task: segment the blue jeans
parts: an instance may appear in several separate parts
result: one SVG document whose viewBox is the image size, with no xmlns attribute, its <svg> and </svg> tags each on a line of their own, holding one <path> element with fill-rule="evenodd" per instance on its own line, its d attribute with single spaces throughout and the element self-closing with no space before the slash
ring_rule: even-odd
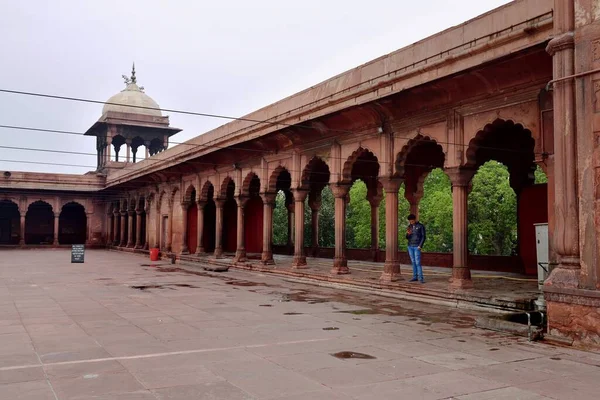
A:
<svg viewBox="0 0 600 400">
<path fill-rule="evenodd" d="M 423 280 L 423 276 L 421 262 L 421 250 L 416 246 L 408 246 L 408 252 L 412 263 L 413 271 L 413 278 L 416 279 Z"/>
</svg>

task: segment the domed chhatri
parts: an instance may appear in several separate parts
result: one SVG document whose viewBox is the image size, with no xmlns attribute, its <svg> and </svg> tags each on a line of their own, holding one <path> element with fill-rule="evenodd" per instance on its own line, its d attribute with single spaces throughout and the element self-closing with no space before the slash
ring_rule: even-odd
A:
<svg viewBox="0 0 600 400">
<path fill-rule="evenodd" d="M 162 114 L 158 104 L 154 100 L 144 93 L 143 87 L 138 86 L 135 74 L 135 63 L 130 77 L 123 76 L 127 88 L 108 99 L 104 106 L 100 118 L 86 131 L 85 136 L 96 136 L 97 140 L 98 162 L 97 170 L 106 173 L 122 168 L 129 163 L 134 163 L 168 149 L 169 138 L 181 130 L 170 126 L 168 116 Z"/>
<path fill-rule="evenodd" d="M 132 69 L 132 73 L 130 78 L 123 75 L 126 85 L 125 89 L 109 98 L 103 108 L 102 113 L 103 115 L 110 111 L 114 112 L 146 115 L 160 117 L 162 116 L 159 106 L 151 97 L 144 93 L 143 87 L 138 87 L 135 72 L 135 63 Z"/>
</svg>

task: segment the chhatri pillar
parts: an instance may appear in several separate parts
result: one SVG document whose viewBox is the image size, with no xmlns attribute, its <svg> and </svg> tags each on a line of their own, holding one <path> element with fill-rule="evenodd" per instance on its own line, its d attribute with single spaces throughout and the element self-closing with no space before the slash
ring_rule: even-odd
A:
<svg viewBox="0 0 600 400">
<path fill-rule="evenodd" d="M 197 238 L 196 255 L 198 256 L 206 252 L 203 246 L 204 242 L 204 208 L 206 204 L 206 201 L 199 200 L 196 202 L 198 211 L 197 214 Z"/>
<path fill-rule="evenodd" d="M 305 201 L 308 194 L 308 191 L 304 189 L 297 189 L 293 191 L 295 207 L 294 208 L 295 219 L 294 250 L 294 256 L 292 264 L 292 268 L 297 269 L 301 269 L 306 268 L 306 257 L 304 253 L 304 211 Z"/>
<path fill-rule="evenodd" d="M 350 191 L 350 184 L 338 183 L 330 186 L 334 197 L 335 217 L 335 254 L 333 267 L 331 271 L 332 274 L 349 274 L 350 271 L 347 265 L 346 246 L 346 211 L 349 189 Z"/>
<path fill-rule="evenodd" d="M 243 263 L 247 261 L 247 258 L 245 244 L 245 207 L 249 198 L 245 196 L 239 196 L 236 198 L 237 206 L 237 245 L 236 254 L 234 258 L 234 263 Z"/>
<path fill-rule="evenodd" d="M 318 257 L 319 251 L 319 214 L 322 202 L 321 190 L 311 190 L 309 197 L 309 206 L 311 210 L 311 228 L 312 238 L 311 242 L 312 246 L 312 257 Z"/>
<path fill-rule="evenodd" d="M 453 263 L 452 276 L 450 280 L 451 287 L 457 289 L 467 289 L 473 287 L 470 270 L 468 263 L 468 196 L 470 183 L 476 171 L 471 169 L 456 168 L 447 168 L 446 173 L 450 178 L 452 185 L 453 213 Z"/>
<path fill-rule="evenodd" d="M 392 282 L 400 279 L 401 272 L 400 265 L 398 247 L 398 192 L 403 180 L 395 177 L 387 177 L 381 179 L 385 195 L 385 206 L 386 230 L 385 234 L 386 240 L 386 253 L 383 272 L 379 279 L 383 282 Z"/>
<path fill-rule="evenodd" d="M 263 246 L 261 258 L 261 263 L 265 265 L 271 265 L 275 264 L 273 258 L 272 244 L 273 234 L 273 212 L 275 205 L 276 193 L 262 193 L 261 197 L 263 201 Z"/>
<path fill-rule="evenodd" d="M 214 254 L 215 258 L 223 258 L 222 238 L 223 240 L 223 213 L 225 201 L 224 199 L 215 199 L 216 211 L 216 215 L 215 238 L 215 247 Z"/>
</svg>

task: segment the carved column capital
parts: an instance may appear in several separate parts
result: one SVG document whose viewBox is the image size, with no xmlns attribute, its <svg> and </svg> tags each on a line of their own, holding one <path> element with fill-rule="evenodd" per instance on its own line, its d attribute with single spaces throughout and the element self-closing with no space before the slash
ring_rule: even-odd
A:
<svg viewBox="0 0 600 400">
<path fill-rule="evenodd" d="M 457 167 L 453 168 L 449 168 L 444 171 L 449 177 L 451 181 L 453 187 L 468 187 L 472 179 L 476 172 L 476 170 L 472 169 L 468 169 Z"/>
<path fill-rule="evenodd" d="M 548 44 L 546 48 L 546 52 L 553 56 L 557 53 L 564 50 L 573 49 L 574 47 L 574 32 L 568 32 L 561 35 L 554 37 Z"/>
<path fill-rule="evenodd" d="M 265 193 L 261 193 L 260 196 L 264 204 L 274 205 L 275 203 L 276 193 L 272 193 L 266 192 Z"/>
<path fill-rule="evenodd" d="M 236 196 L 235 199 L 238 206 L 238 207 L 243 208 L 244 208 L 247 203 L 249 199 L 249 197 L 245 196 Z"/>
<path fill-rule="evenodd" d="M 404 180 L 398 177 L 384 177 L 380 179 L 385 193 L 397 193 L 400 187 Z"/>
<path fill-rule="evenodd" d="M 334 198 L 346 198 L 348 194 L 351 187 L 351 185 L 343 183 L 339 183 L 331 185 L 330 186 L 331 190 L 333 194 Z"/>
<path fill-rule="evenodd" d="M 292 192 L 294 196 L 294 201 L 297 202 L 304 202 L 309 192 L 308 190 L 304 189 L 293 189 Z"/>
<path fill-rule="evenodd" d="M 199 209 L 203 208 L 207 203 L 207 201 L 205 200 L 197 200 L 196 203 Z"/>
</svg>

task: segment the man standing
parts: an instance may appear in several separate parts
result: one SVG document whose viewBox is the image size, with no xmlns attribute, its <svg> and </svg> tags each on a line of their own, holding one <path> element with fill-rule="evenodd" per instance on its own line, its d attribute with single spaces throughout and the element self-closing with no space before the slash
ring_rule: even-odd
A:
<svg viewBox="0 0 600 400">
<path fill-rule="evenodd" d="M 416 282 L 418 279 L 422 284 L 424 281 L 421 263 L 421 250 L 426 238 L 425 227 L 420 222 L 416 221 L 416 217 L 414 214 L 410 214 L 407 218 L 409 222 L 406 233 L 406 237 L 408 241 L 408 252 L 412 263 L 413 271 L 413 277 L 409 282 Z"/>
</svg>

